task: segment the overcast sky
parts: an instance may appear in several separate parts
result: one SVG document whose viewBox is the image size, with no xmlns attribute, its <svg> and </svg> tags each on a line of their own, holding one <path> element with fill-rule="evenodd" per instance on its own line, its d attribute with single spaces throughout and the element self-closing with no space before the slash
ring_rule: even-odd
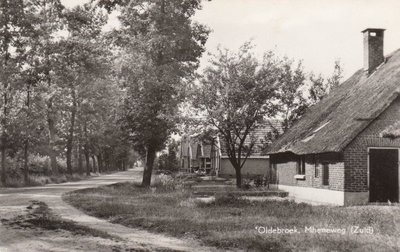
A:
<svg viewBox="0 0 400 252">
<path fill-rule="evenodd" d="M 336 59 L 340 59 L 344 68 L 346 77 L 350 76 L 353 72 L 362 67 L 362 58 L 363 52 L 361 31 L 367 27 L 387 29 L 385 33 L 385 54 L 400 48 L 400 0 L 394 0 L 257 0 L 214 0 L 210 2 L 204 2 L 203 9 L 196 14 L 195 19 L 209 26 L 213 30 L 206 45 L 208 51 L 214 51 L 219 44 L 230 49 L 235 50 L 246 41 L 252 39 L 257 46 L 256 51 L 260 53 L 269 50 L 275 50 L 281 55 L 286 55 L 297 60 L 302 59 L 306 70 L 327 75 L 333 71 L 333 64 Z M 68 7 L 87 1 L 83 0 L 61 0 Z M 202 64 L 207 63 L 204 58 Z"/>
</svg>

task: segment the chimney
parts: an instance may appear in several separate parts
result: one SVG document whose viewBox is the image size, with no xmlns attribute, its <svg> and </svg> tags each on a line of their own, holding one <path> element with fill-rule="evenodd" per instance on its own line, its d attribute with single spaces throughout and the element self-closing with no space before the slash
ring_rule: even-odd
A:
<svg viewBox="0 0 400 252">
<path fill-rule="evenodd" d="M 384 57 L 384 53 L 383 49 L 384 43 L 384 33 L 385 29 L 368 28 L 362 31 L 363 35 L 364 45 L 364 70 L 370 73 L 374 71 L 380 64 L 384 62 L 385 58 Z"/>
</svg>

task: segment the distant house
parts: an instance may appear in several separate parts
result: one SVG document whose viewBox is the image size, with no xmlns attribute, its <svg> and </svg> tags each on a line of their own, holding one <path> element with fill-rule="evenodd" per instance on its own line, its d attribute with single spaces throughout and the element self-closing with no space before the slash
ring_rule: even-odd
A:
<svg viewBox="0 0 400 252">
<path fill-rule="evenodd" d="M 302 200 L 343 205 L 362 204 L 370 202 L 399 202 L 399 160 L 400 139 L 386 137 L 392 136 L 390 132 L 400 120 L 400 50 L 396 51 L 384 58 L 383 49 L 384 29 L 367 29 L 362 32 L 364 39 L 364 69 L 358 71 L 321 101 L 310 109 L 297 123 L 271 145 L 269 152 L 271 160 L 271 169 L 276 171 L 278 187 L 289 192 L 289 195 Z"/>
<path fill-rule="evenodd" d="M 223 139 L 218 136 L 211 140 L 201 140 L 196 136 L 192 136 L 184 135 L 181 140 L 179 155 L 181 168 L 181 171 L 186 172 L 199 172 L 207 174 L 213 174 L 225 177 L 235 177 L 235 171 L 229 160 Z M 251 133 L 256 139 L 256 143 L 253 149 L 253 153 L 248 158 L 241 171 L 243 176 L 266 175 L 269 170 L 269 157 L 263 149 L 262 147 L 271 143 L 266 141 L 266 136 L 278 133 L 278 134 L 282 133 L 282 124 L 277 120 L 266 120 L 257 128 Z M 245 143 L 250 143 L 250 138 L 248 138 Z"/>
<path fill-rule="evenodd" d="M 199 137 L 186 135 L 182 137 L 181 142 L 179 153 L 179 157 L 180 161 L 181 171 L 186 172 L 199 172 L 205 174 L 210 174 L 217 175 L 220 168 L 220 149 L 219 142 L 218 138 L 213 139 L 205 141 L 198 138 Z"/>
<path fill-rule="evenodd" d="M 253 153 L 249 156 L 241 170 L 241 174 L 246 177 L 246 176 L 250 176 L 259 175 L 263 176 L 267 175 L 268 169 L 270 165 L 269 157 L 262 147 L 266 145 L 271 143 L 269 141 L 267 144 L 268 135 L 274 134 L 275 130 L 278 134 L 282 134 L 282 125 L 280 121 L 276 120 L 266 120 L 250 134 L 254 136 L 256 141 L 253 149 Z M 235 176 L 235 170 L 229 160 L 223 138 L 220 138 L 221 144 L 221 164 L 219 174 L 221 176 Z M 249 144 L 250 142 L 249 136 L 246 140 L 245 144 Z"/>
</svg>

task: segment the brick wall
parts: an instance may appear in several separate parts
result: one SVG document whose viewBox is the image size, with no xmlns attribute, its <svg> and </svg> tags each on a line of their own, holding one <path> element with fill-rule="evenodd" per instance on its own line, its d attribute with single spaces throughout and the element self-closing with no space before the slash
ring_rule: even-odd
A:
<svg viewBox="0 0 400 252">
<path fill-rule="evenodd" d="M 394 140 L 380 137 L 380 133 L 389 126 L 400 120 L 400 99 L 396 99 L 392 104 L 346 147 L 344 151 L 345 173 L 345 190 L 351 192 L 364 192 L 368 191 L 368 147 L 400 147 L 400 139 Z"/>
<path fill-rule="evenodd" d="M 375 32 L 376 36 L 371 36 L 369 31 L 366 32 L 364 32 L 364 69 L 369 71 L 370 72 L 376 68 L 378 66 L 384 61 L 384 40 L 383 42 L 384 36 L 384 32 L 382 31 L 372 31 Z"/>
<path fill-rule="evenodd" d="M 285 185 L 296 186 L 320 188 L 343 191 L 344 189 L 344 168 L 343 155 L 334 153 L 323 153 L 321 154 L 305 155 L 305 179 L 300 180 L 295 178 L 297 171 L 298 161 L 300 156 L 292 154 L 283 154 L 271 155 L 271 162 L 276 170 L 279 184 Z M 322 179 L 323 174 L 322 166 L 325 163 L 329 165 L 329 185 L 322 185 Z M 316 170 L 320 174 L 316 178 Z"/>
</svg>

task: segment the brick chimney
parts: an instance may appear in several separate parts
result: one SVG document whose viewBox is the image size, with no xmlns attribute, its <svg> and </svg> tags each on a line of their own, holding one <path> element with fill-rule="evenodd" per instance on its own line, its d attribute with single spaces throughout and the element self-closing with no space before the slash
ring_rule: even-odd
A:
<svg viewBox="0 0 400 252">
<path fill-rule="evenodd" d="M 384 43 L 384 33 L 385 29 L 368 28 L 362 31 L 363 35 L 364 45 L 364 70 L 370 73 L 374 71 L 380 64 L 384 62 L 385 58 L 384 57 L 384 53 L 383 49 Z"/>
</svg>

